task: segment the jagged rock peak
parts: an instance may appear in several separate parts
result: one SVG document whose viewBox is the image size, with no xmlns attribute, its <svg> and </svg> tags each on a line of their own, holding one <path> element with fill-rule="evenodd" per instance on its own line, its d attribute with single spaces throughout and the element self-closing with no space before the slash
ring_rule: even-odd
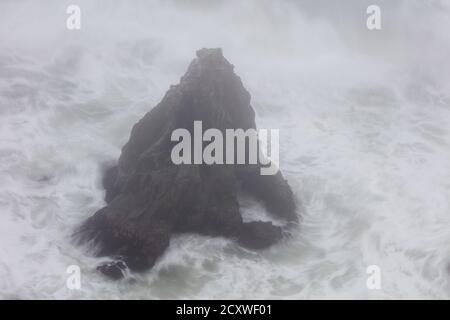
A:
<svg viewBox="0 0 450 320">
<path fill-rule="evenodd" d="M 223 55 L 221 48 L 216 48 L 210 49 L 205 48 L 198 50 L 196 54 L 197 58 L 192 61 L 185 75 L 181 79 L 180 83 L 182 86 L 188 82 L 201 77 L 210 76 L 215 75 L 217 77 L 234 74 L 234 65 L 228 62 L 226 58 Z"/>
</svg>

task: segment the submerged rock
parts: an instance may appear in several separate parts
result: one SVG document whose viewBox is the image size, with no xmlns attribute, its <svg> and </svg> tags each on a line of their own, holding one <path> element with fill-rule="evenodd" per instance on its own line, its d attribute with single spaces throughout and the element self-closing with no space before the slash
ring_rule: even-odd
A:
<svg viewBox="0 0 450 320">
<path fill-rule="evenodd" d="M 203 49 L 198 51 L 197 55 L 178 85 L 172 86 L 160 103 L 149 112 L 133 127 L 130 138 L 123 149 L 117 165 L 106 171 L 103 181 L 105 189 L 107 206 L 99 210 L 82 225 L 76 234 L 81 241 L 93 241 L 98 245 L 98 256 L 121 256 L 130 270 L 141 271 L 150 268 L 169 246 L 171 234 L 183 232 L 191 232 L 212 236 L 222 236 L 237 239 L 241 245 L 257 249 L 268 247 L 282 238 L 282 228 L 267 222 L 257 221 L 244 223 L 239 208 L 237 197 L 240 190 L 251 194 L 262 201 L 271 213 L 290 222 L 297 222 L 296 207 L 291 189 L 279 170 L 275 175 L 260 175 L 259 165 L 180 164 L 176 166 L 171 159 L 171 150 L 175 144 L 170 137 L 175 129 L 184 128 L 193 133 L 193 121 L 201 120 L 204 128 L 231 129 L 245 129 L 256 128 L 254 111 L 250 105 L 250 96 L 233 70 L 233 66 L 223 57 L 221 49 Z M 97 268 L 113 278 L 120 278 L 125 265 L 115 263 Z"/>
<path fill-rule="evenodd" d="M 102 264 L 97 267 L 97 270 L 101 272 L 108 277 L 112 279 L 116 280 L 120 279 L 124 277 L 127 269 L 127 265 L 124 261 L 118 260 L 119 261 L 115 261 L 107 262 Z"/>
</svg>

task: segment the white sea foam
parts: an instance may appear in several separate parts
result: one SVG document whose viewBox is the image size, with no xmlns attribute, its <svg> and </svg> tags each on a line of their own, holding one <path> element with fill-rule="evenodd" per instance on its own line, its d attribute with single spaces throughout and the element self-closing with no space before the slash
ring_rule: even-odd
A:
<svg viewBox="0 0 450 320">
<path fill-rule="evenodd" d="M 1 1 L 0 10 L 0 298 L 13 298 L 390 298 L 450 298 L 449 264 L 450 260 L 450 63 L 450 7 L 446 1 L 377 1 L 382 9 L 382 31 L 367 31 L 365 21 L 368 1 L 323 1 L 254 1 L 203 1 L 195 2 L 151 1 L 77 1 L 82 11 L 82 30 L 69 32 L 65 27 L 67 1 Z M 301 229 L 289 240 L 261 253 L 245 250 L 229 240 L 191 235 L 175 236 L 168 251 L 151 271 L 116 283 L 105 279 L 94 270 L 100 259 L 90 257 L 84 248 L 74 247 L 69 238 L 74 228 L 104 205 L 100 179 L 102 163 L 116 160 L 134 122 L 158 102 L 171 84 L 177 83 L 198 48 L 220 46 L 251 93 L 259 127 L 280 129 L 280 165 L 304 209 Z M 369 291 L 366 286 L 366 266 L 377 264 L 382 271 L 382 291 Z M 70 291 L 66 286 L 66 267 L 75 264 L 82 268 L 82 290 Z M 267 218 L 260 207 L 243 198 L 246 219 Z"/>
</svg>

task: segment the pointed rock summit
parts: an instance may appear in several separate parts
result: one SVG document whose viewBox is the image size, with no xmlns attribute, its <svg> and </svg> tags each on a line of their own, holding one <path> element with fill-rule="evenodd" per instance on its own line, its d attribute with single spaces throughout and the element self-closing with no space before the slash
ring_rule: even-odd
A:
<svg viewBox="0 0 450 320">
<path fill-rule="evenodd" d="M 76 235 L 83 242 L 95 242 L 99 256 L 112 256 L 115 261 L 99 266 L 99 270 L 112 278 L 120 278 L 125 268 L 135 271 L 142 271 L 152 267 L 157 259 L 169 246 L 171 235 L 177 233 L 195 233 L 211 236 L 221 236 L 236 239 L 241 245 L 255 249 L 261 249 L 269 246 L 282 238 L 282 228 L 269 222 L 256 221 L 244 223 L 239 209 L 238 192 L 245 192 L 260 200 L 272 214 L 289 222 L 297 222 L 296 207 L 291 189 L 279 170 L 275 175 L 261 175 L 258 164 L 245 165 L 217 164 L 174 164 L 171 158 L 171 152 L 176 143 L 170 139 L 174 130 L 184 128 L 194 135 L 194 121 L 202 121 L 203 129 L 215 128 L 223 132 L 227 129 L 255 129 L 255 115 L 250 103 L 250 95 L 243 86 L 241 80 L 234 72 L 234 67 L 223 57 L 221 49 L 200 49 L 179 84 L 171 87 L 160 103 L 144 116 L 132 129 L 130 139 L 123 148 L 117 165 L 107 170 L 103 179 L 107 205 L 92 216 L 77 230 Z"/>
</svg>

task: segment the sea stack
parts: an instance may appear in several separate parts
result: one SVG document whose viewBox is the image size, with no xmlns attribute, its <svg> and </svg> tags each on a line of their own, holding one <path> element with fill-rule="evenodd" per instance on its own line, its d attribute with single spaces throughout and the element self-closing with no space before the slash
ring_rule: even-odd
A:
<svg viewBox="0 0 450 320">
<path fill-rule="evenodd" d="M 194 121 L 201 121 L 204 129 L 215 128 L 223 132 L 227 129 L 256 129 L 255 114 L 250 104 L 250 95 L 244 87 L 240 79 L 234 72 L 234 67 L 223 56 L 221 49 L 200 49 L 179 84 L 171 87 L 158 105 L 149 111 L 132 129 L 130 139 L 123 148 L 117 165 L 105 171 L 103 182 L 106 192 L 105 198 L 107 205 L 85 221 L 76 234 L 81 241 L 95 243 L 99 256 L 111 256 L 115 261 L 102 265 L 97 268 L 112 278 L 121 278 L 126 267 L 133 271 L 141 271 L 151 268 L 169 246 L 171 235 L 177 233 L 197 233 L 202 235 L 228 237 L 237 241 L 242 245 L 254 249 L 263 249 L 279 241 L 283 236 L 283 228 L 269 222 L 257 221 L 244 223 L 239 209 L 238 192 L 245 192 L 260 200 L 272 214 L 294 224 L 298 220 L 292 191 L 280 171 L 273 175 L 260 175 L 260 164 L 174 164 L 171 158 L 171 151 L 176 143 L 170 138 L 175 129 L 184 128 L 194 135 Z"/>
</svg>

